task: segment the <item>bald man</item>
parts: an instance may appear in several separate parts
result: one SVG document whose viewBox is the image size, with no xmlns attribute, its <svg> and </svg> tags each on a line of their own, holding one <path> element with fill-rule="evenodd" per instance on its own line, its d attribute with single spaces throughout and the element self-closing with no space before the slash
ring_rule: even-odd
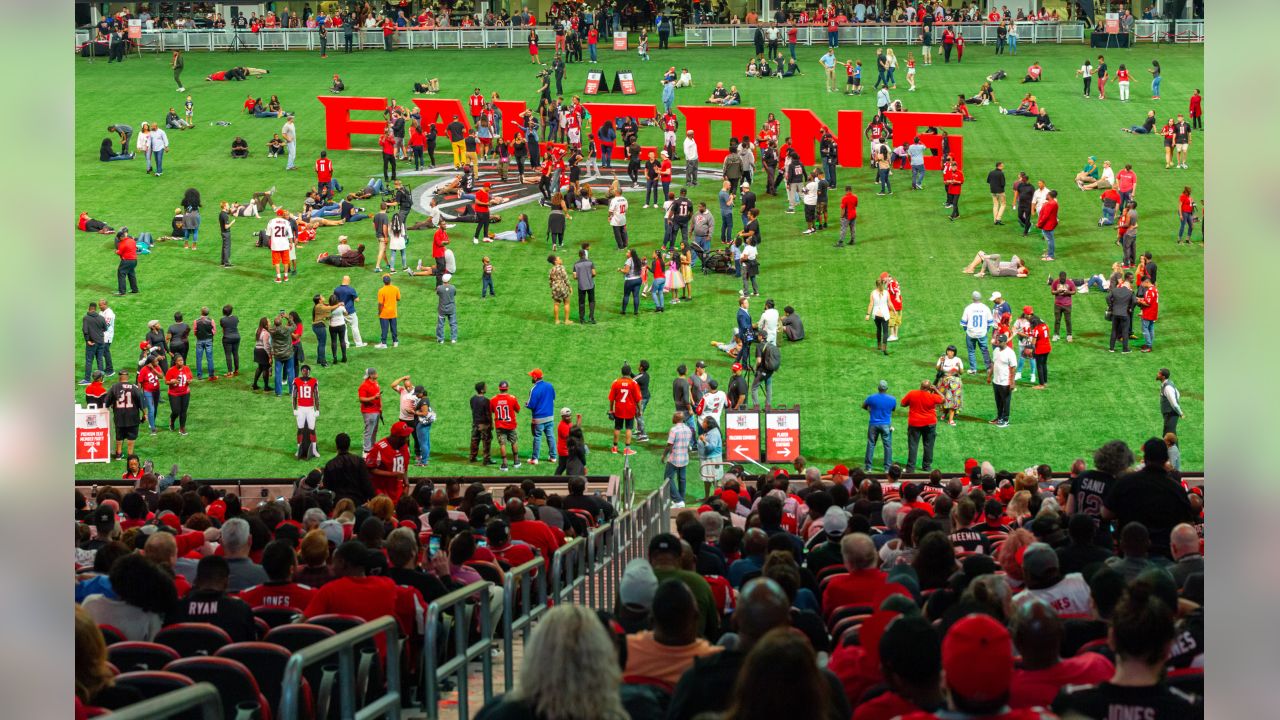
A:
<svg viewBox="0 0 1280 720">
<path fill-rule="evenodd" d="M 1192 525 L 1184 523 L 1174 527 L 1171 533 L 1171 553 L 1175 561 L 1170 570 L 1178 587 L 1182 588 L 1190 575 L 1205 572 L 1204 558 L 1202 553 L 1201 540 L 1196 530 Z"/>
<path fill-rule="evenodd" d="M 1115 670 L 1113 663 L 1100 653 L 1086 652 L 1064 660 L 1060 656 L 1063 633 L 1062 623 L 1057 614 L 1048 603 L 1040 599 L 1030 599 L 1016 605 L 1011 627 L 1013 641 L 1023 660 L 1015 671 L 1008 705 L 1015 709 L 1051 705 L 1059 690 L 1066 685 L 1084 685 L 1103 682 L 1111 678 Z"/>
</svg>

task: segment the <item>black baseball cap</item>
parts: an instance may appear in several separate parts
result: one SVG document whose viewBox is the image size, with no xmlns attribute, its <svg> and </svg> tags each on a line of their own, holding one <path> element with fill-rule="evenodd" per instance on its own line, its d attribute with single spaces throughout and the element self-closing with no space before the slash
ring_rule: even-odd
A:
<svg viewBox="0 0 1280 720">
<path fill-rule="evenodd" d="M 681 541 L 678 537 L 670 533 L 661 533 L 654 537 L 650 542 L 648 548 L 648 554 L 651 556 L 659 554 L 671 554 L 680 555 L 682 551 Z"/>
</svg>

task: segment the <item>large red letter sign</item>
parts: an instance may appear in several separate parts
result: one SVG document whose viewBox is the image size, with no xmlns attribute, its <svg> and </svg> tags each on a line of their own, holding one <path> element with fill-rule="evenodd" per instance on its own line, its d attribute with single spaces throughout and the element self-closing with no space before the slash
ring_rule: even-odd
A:
<svg viewBox="0 0 1280 720">
<path fill-rule="evenodd" d="M 711 122 L 730 122 L 730 135 L 735 138 L 754 135 L 756 116 L 755 109 L 737 106 L 725 107 L 703 106 L 678 106 L 677 108 L 685 117 L 685 128 L 694 132 L 694 139 L 698 148 L 698 157 L 701 162 L 722 162 L 728 154 L 727 148 L 712 148 Z"/>
<path fill-rule="evenodd" d="M 656 113 L 656 106 L 652 104 L 591 103 L 582 103 L 591 117 L 591 127 L 593 132 L 597 132 L 608 121 L 615 121 L 620 117 L 653 118 Z M 623 158 L 627 155 L 619 137 L 613 151 L 613 158 Z M 646 157 L 650 151 L 657 152 L 657 148 L 649 146 L 641 146 L 642 157 Z"/>
<path fill-rule="evenodd" d="M 380 112 L 386 109 L 386 98 L 330 96 L 321 96 L 317 98 L 325 107 L 326 137 L 326 148 L 330 150 L 350 150 L 352 135 L 364 134 L 381 135 L 386 127 L 385 120 L 354 120 L 349 117 L 352 110 L 376 111 Z"/>
<path fill-rule="evenodd" d="M 920 133 L 920 128 L 935 127 L 962 127 L 962 116 L 956 113 L 896 112 L 888 112 L 885 117 L 893 127 L 893 146 L 910 145 L 918 135 L 925 146 L 938 152 L 938 155 L 929 155 L 925 157 L 925 169 L 931 171 L 941 170 L 941 135 Z M 959 135 L 949 135 L 950 154 L 958 166 L 963 167 L 963 138 Z"/>
<path fill-rule="evenodd" d="M 789 127 L 792 140 L 791 147 L 796 150 L 802 164 L 809 165 L 815 164 L 815 145 L 821 138 L 822 130 L 828 127 L 809 109 L 783 109 L 781 112 L 791 121 Z M 833 133 L 838 145 L 838 167 L 860 167 L 862 163 L 862 111 L 838 111 L 837 116 L 837 131 Z"/>
</svg>

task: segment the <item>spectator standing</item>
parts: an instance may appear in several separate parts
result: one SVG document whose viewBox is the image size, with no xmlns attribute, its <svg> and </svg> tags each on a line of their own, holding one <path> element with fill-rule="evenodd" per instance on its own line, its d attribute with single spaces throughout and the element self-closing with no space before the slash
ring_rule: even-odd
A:
<svg viewBox="0 0 1280 720">
<path fill-rule="evenodd" d="M 156 123 L 151 126 L 150 137 L 150 156 L 155 169 L 155 176 L 158 177 L 163 174 L 163 157 L 165 153 L 169 148 L 169 140 L 166 133 L 159 123 Z"/>
<path fill-rule="evenodd" d="M 883 468 L 887 472 L 892 463 L 892 413 L 897 407 L 897 399 L 888 393 L 889 385 L 887 380 L 879 380 L 877 393 L 867 396 L 861 407 L 869 412 L 867 439 L 864 461 L 864 471 L 871 472 L 874 452 L 877 442 L 882 441 L 884 457 Z"/>
<path fill-rule="evenodd" d="M 334 289 L 333 295 L 344 304 L 344 323 L 346 327 L 343 336 L 343 342 L 344 348 L 349 346 L 360 347 L 366 346 L 360 335 L 356 304 L 359 299 L 359 293 L 352 287 L 350 276 L 343 276 L 341 284 Z"/>
<path fill-rule="evenodd" d="M 557 461 L 557 454 L 554 424 L 556 394 L 553 385 L 544 379 L 543 373 L 538 367 L 528 372 L 532 385 L 526 407 L 531 413 L 532 450 L 528 463 L 536 466 L 540 461 L 541 443 L 544 438 L 548 447 L 548 461 L 553 462 Z"/>
<path fill-rule="evenodd" d="M 296 129 L 294 122 L 293 115 L 289 113 L 281 130 L 281 135 L 286 144 L 287 150 L 287 162 L 285 170 L 296 170 L 297 168 L 295 163 L 296 159 L 297 143 Z"/>
<path fill-rule="evenodd" d="M 1054 296 L 1054 318 L 1053 341 L 1057 341 L 1059 337 L 1060 324 L 1065 318 L 1066 332 L 1066 340 L 1069 344 L 1073 340 L 1071 319 L 1073 296 L 1078 290 L 1074 282 L 1068 278 L 1066 272 L 1059 272 L 1058 278 L 1050 283 L 1051 292 Z"/>
<path fill-rule="evenodd" d="M 579 323 L 596 324 L 595 315 L 596 302 L 595 295 L 595 280 L 596 272 L 594 264 L 588 257 L 588 252 L 584 249 L 579 251 L 579 260 L 573 265 L 573 276 L 578 286 L 578 309 Z M 589 306 L 589 319 L 584 320 L 584 306 Z"/>
<path fill-rule="evenodd" d="M 686 473 L 693 436 L 693 431 L 686 422 L 686 414 L 677 410 L 672 417 L 672 426 L 668 432 L 667 443 L 661 459 L 665 462 L 664 481 L 671 481 L 670 494 L 673 508 L 683 508 L 685 504 Z"/>
<path fill-rule="evenodd" d="M 1001 335 L 996 337 L 996 348 L 991 362 L 988 366 L 988 380 L 993 386 L 996 410 L 996 417 L 989 423 L 1001 427 L 1008 427 L 1011 407 L 1011 397 L 1015 381 L 1014 377 L 1018 362 L 1016 352 L 1009 346 L 1007 336 Z"/>
<path fill-rule="evenodd" d="M 1006 209 L 1006 201 L 1005 190 L 1006 182 L 1003 170 L 1004 162 L 997 162 L 993 170 L 988 173 L 986 180 L 992 197 L 994 225 L 998 226 L 1003 225 L 1002 217 Z"/>
<path fill-rule="evenodd" d="M 490 408 L 502 460 L 501 469 L 507 471 L 507 455 L 506 448 L 510 447 L 514 467 L 520 467 L 522 463 L 519 459 L 517 428 L 520 405 L 517 399 L 509 393 L 509 383 L 504 380 L 499 383 L 499 392 L 490 401 Z"/>
<path fill-rule="evenodd" d="M 1138 305 L 1141 309 L 1140 319 L 1143 338 L 1144 342 L 1140 350 L 1145 353 L 1152 351 L 1154 346 L 1155 328 L 1159 313 L 1159 291 L 1150 275 L 1143 277 L 1141 285 L 1143 292 L 1136 299 Z"/>
<path fill-rule="evenodd" d="M 1041 259 L 1047 261 L 1055 260 L 1054 232 L 1058 224 L 1058 212 L 1057 191 L 1050 189 L 1047 198 L 1040 208 L 1037 221 L 1037 226 L 1041 231 L 1046 243 L 1046 250 Z"/>
<path fill-rule="evenodd" d="M 446 320 L 451 334 L 450 344 L 457 344 L 458 329 L 456 314 L 456 287 L 451 284 L 452 275 L 447 272 L 440 276 L 441 282 L 435 289 L 438 299 L 436 337 L 438 343 L 443 345 Z"/>
<path fill-rule="evenodd" d="M 377 370 L 369 367 L 365 372 L 363 380 L 357 390 L 357 395 L 363 422 L 363 453 L 368 454 L 373 446 L 382 417 L 381 398 L 381 390 L 377 380 Z"/>
<path fill-rule="evenodd" d="M 137 247 L 135 239 L 129 236 L 126 228 L 122 228 L 117 234 L 115 245 L 115 253 L 120 258 L 117 268 L 117 289 L 116 296 L 123 296 L 125 292 L 126 278 L 130 288 L 129 293 L 138 293 L 138 287 L 136 274 L 137 258 Z"/>
<path fill-rule="evenodd" d="M 379 349 L 387 349 L 387 335 L 390 330 L 393 346 L 398 348 L 398 331 L 397 327 L 398 311 L 398 303 L 401 298 L 401 293 L 398 287 L 392 284 L 390 274 L 382 275 L 383 287 L 377 292 L 377 301 L 381 331 L 380 341 L 374 348 Z"/>
<path fill-rule="evenodd" d="M 921 382 L 919 389 L 910 391 L 901 398 L 901 406 L 908 409 L 908 461 L 904 472 L 911 473 L 915 471 L 917 454 L 922 439 L 923 441 L 923 454 L 921 472 L 930 472 L 932 468 L 933 453 L 937 428 L 937 408 L 944 403 L 944 398 L 933 384 L 926 380 Z"/>
<path fill-rule="evenodd" d="M 990 371 L 992 363 L 990 351 L 988 345 L 988 333 L 994 320 L 991 309 L 982 302 L 981 292 L 976 291 L 972 292 L 972 301 L 965 309 L 962 315 L 962 327 L 966 333 L 966 341 L 969 363 L 968 374 L 976 374 L 976 349 L 981 348 L 986 369 Z"/>
<path fill-rule="evenodd" d="M 1160 408 L 1163 421 L 1163 434 L 1176 433 L 1178 421 L 1186 416 L 1180 405 L 1180 390 L 1170 381 L 1171 374 L 1169 368 L 1161 368 L 1157 374 L 1157 379 L 1160 383 Z"/>
<path fill-rule="evenodd" d="M 104 349 L 105 345 L 105 335 L 108 326 L 106 320 L 99 311 L 99 303 L 90 301 L 86 314 L 82 319 L 81 331 L 85 344 L 85 360 L 84 375 L 80 385 L 89 385 L 91 372 L 96 359 L 97 370 L 103 370 L 105 359 Z"/>
<path fill-rule="evenodd" d="M 178 423 L 179 434 L 183 436 L 188 435 L 185 429 L 190 398 L 190 384 L 192 380 L 192 374 L 190 369 L 185 363 L 184 356 L 180 354 L 174 354 L 172 365 L 165 374 L 165 382 L 168 387 L 168 394 L 171 413 L 170 430 L 175 430 L 175 422 Z"/>
</svg>

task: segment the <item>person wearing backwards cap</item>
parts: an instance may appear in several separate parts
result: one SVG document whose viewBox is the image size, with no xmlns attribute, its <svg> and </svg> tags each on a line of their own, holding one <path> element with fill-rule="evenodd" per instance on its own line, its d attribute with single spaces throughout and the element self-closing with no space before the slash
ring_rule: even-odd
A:
<svg viewBox="0 0 1280 720">
<path fill-rule="evenodd" d="M 280 207 L 277 211 L 277 216 L 269 221 L 266 230 L 271 251 L 272 263 L 276 271 L 275 282 L 282 283 L 282 265 L 283 267 L 283 281 L 287 282 L 289 278 L 290 256 L 295 247 L 295 232 L 288 219 L 288 211 Z"/>
<path fill-rule="evenodd" d="M 1003 720 L 1036 720 L 1053 717 L 1035 709 L 1027 708 L 1011 710 L 1008 703 L 1014 671 L 1013 649 L 1009 631 L 995 619 L 985 614 L 972 614 L 953 624 L 941 643 L 941 655 L 945 692 L 946 708 L 935 713 L 917 712 L 901 716 L 902 720 L 964 719 Z"/>
<path fill-rule="evenodd" d="M 625 566 L 618 588 L 618 593 L 614 613 L 617 620 L 629 634 L 649 629 L 650 625 L 650 614 L 658 585 L 658 581 L 652 567 L 645 558 L 634 558 Z"/>
<path fill-rule="evenodd" d="M 499 392 L 490 399 L 490 409 L 502 461 L 500 470 L 508 471 L 506 447 L 510 447 L 514 467 L 520 467 L 522 463 L 519 459 L 517 444 L 517 422 L 520 405 L 517 399 L 509 393 L 509 383 L 504 380 L 499 383 Z"/>
<path fill-rule="evenodd" d="M 394 503 L 399 501 L 407 481 L 407 470 L 410 454 L 407 441 L 413 431 L 408 424 L 398 421 L 392 425 L 389 435 L 376 443 L 367 455 L 366 464 L 370 471 L 370 479 L 376 493 L 387 495 Z"/>
<path fill-rule="evenodd" d="M 526 408 L 531 412 L 532 449 L 529 461 L 530 465 L 536 465 L 540 462 L 541 448 L 541 440 L 545 437 L 548 450 L 549 461 L 556 462 L 558 457 L 553 426 L 556 396 L 554 386 L 544 379 L 543 372 L 536 368 L 528 372 L 532 385 Z"/>
</svg>

